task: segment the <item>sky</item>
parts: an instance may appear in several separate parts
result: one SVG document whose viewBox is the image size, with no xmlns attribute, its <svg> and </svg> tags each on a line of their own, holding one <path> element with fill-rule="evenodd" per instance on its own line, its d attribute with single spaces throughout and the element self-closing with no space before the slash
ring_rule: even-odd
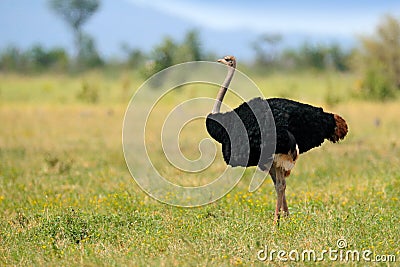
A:
<svg viewBox="0 0 400 267">
<path fill-rule="evenodd" d="M 345 1 L 341 0 L 329 1 L 231 1 L 212 1 L 208 0 L 202 1 L 195 1 L 173 0 L 168 1 L 158 0 L 128 0 L 129 2 L 146 7 L 150 7 L 162 12 L 186 19 L 207 27 L 220 30 L 229 30 L 237 28 L 245 28 L 257 32 L 271 31 L 292 32 L 299 32 L 321 34 L 341 34 L 345 35 L 359 32 L 363 32 L 374 26 L 378 20 L 380 15 L 386 13 L 396 10 L 400 10 L 400 1 Z"/>
<path fill-rule="evenodd" d="M 204 50 L 221 54 L 233 54 L 243 58 L 248 58 L 254 55 L 251 45 L 262 33 L 279 33 L 283 35 L 283 46 L 298 46 L 305 42 L 339 43 L 346 47 L 356 44 L 356 35 L 371 34 L 385 13 L 400 17 L 400 0 L 378 1 L 366 0 L 346 1 L 342 0 L 330 1 L 272 1 L 196 0 L 102 0 L 101 9 L 85 24 L 84 30 L 95 38 L 102 56 L 113 57 L 122 55 L 122 44 L 148 52 L 167 35 L 180 41 L 188 30 L 195 29 L 199 31 Z M 0 50 L 12 44 L 24 49 L 36 44 L 41 44 L 47 47 L 63 47 L 72 52 L 72 34 L 67 24 L 50 10 L 46 0 L 0 0 Z"/>
</svg>

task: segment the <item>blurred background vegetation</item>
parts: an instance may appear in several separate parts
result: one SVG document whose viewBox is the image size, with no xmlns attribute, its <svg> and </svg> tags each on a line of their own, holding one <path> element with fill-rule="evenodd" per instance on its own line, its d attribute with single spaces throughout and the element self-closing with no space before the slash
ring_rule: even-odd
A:
<svg viewBox="0 0 400 267">
<path fill-rule="evenodd" d="M 155 73 L 175 64 L 189 61 L 208 60 L 212 61 L 224 55 L 217 55 L 211 51 L 204 51 L 201 39 L 201 33 L 195 29 L 188 31 L 182 41 L 178 41 L 166 36 L 147 53 L 139 49 L 122 44 L 123 57 L 119 59 L 102 58 L 97 49 L 95 38 L 84 32 L 82 27 L 98 9 L 101 3 L 99 0 L 86 0 L 82 1 L 72 0 L 48 0 L 48 7 L 63 20 L 70 29 L 73 36 L 75 52 L 70 54 L 64 47 L 46 48 L 39 44 L 24 50 L 11 45 L 0 51 L 0 72 L 7 73 L 20 73 L 26 75 L 34 75 L 47 72 L 72 75 L 93 70 L 121 71 L 126 70 L 134 70 L 141 79 L 145 80 Z M 396 97 L 400 88 L 400 20 L 392 15 L 385 15 L 371 36 L 359 36 L 357 45 L 353 48 L 349 49 L 342 48 L 339 43 L 321 44 L 304 43 L 296 48 L 282 47 L 283 36 L 275 33 L 266 33 L 261 35 L 248 46 L 254 51 L 253 61 L 240 62 L 240 68 L 255 74 L 267 74 L 273 72 L 285 73 L 290 72 L 328 72 L 353 73 L 359 76 L 352 95 L 356 97 L 379 100 L 386 100 Z M 85 90 L 83 94 L 96 95 L 87 92 L 89 87 L 84 85 Z"/>
</svg>

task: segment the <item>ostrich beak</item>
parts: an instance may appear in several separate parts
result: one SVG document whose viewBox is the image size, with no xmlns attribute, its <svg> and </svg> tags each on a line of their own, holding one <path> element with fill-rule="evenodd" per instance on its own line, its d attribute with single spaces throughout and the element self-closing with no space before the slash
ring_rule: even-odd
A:
<svg viewBox="0 0 400 267">
<path fill-rule="evenodd" d="M 216 61 L 225 65 L 229 66 L 229 64 L 223 57 L 222 59 L 219 59 Z"/>
</svg>

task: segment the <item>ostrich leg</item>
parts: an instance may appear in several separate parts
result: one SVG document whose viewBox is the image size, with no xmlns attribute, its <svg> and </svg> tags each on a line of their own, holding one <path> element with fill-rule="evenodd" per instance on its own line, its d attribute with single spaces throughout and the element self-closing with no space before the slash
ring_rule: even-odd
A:
<svg viewBox="0 0 400 267">
<path fill-rule="evenodd" d="M 285 195 L 286 184 L 285 177 L 285 172 L 282 168 L 278 167 L 274 164 L 271 168 L 269 172 L 273 181 L 275 185 L 275 189 L 277 193 L 277 200 L 275 212 L 274 222 L 278 224 L 279 224 L 280 214 L 281 210 L 283 210 L 285 216 L 289 215 L 288 214 L 288 208 Z"/>
<path fill-rule="evenodd" d="M 283 199 L 283 207 L 284 215 L 287 216 L 289 215 L 289 212 L 287 203 L 286 198 L 285 192 L 284 190 Z M 286 186 L 286 183 L 285 184 Z"/>
</svg>

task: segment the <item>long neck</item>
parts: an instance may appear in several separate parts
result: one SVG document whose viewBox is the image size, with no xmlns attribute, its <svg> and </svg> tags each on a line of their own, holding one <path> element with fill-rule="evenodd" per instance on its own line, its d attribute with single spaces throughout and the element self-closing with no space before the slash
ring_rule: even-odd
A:
<svg viewBox="0 0 400 267">
<path fill-rule="evenodd" d="M 224 97 L 226 93 L 230 83 L 233 77 L 235 70 L 235 68 L 231 67 L 229 67 L 227 75 L 218 93 L 212 112 L 212 114 L 218 113 L 220 112 L 220 108 Z"/>
</svg>

